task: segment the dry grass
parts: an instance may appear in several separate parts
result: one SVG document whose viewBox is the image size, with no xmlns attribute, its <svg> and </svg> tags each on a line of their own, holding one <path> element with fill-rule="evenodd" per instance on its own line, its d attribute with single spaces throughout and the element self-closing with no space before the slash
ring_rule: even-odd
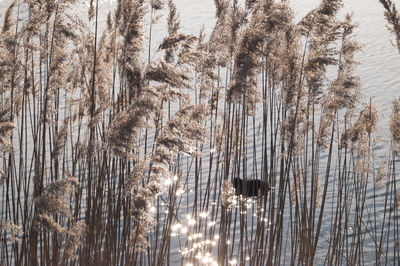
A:
<svg viewBox="0 0 400 266">
<path fill-rule="evenodd" d="M 216 24 L 210 36 L 182 34 L 178 11 L 173 1 L 118 0 L 115 10 L 109 13 L 106 26 L 99 25 L 99 1 L 89 1 L 88 18 L 77 18 L 69 13 L 76 3 L 72 0 L 44 1 L 14 1 L 5 13 L 0 39 L 0 134 L 1 166 L 0 263 L 6 265 L 166 265 L 174 264 L 263 265 L 361 264 L 368 263 L 396 264 L 399 260 L 399 227 L 397 219 L 400 199 L 396 184 L 396 171 L 399 141 L 399 99 L 394 102 L 390 127 L 393 144 L 386 161 L 378 166 L 374 152 L 377 141 L 376 127 L 378 114 L 372 101 L 362 105 L 361 83 L 356 71 L 356 53 L 362 48 L 353 37 L 354 24 L 350 15 L 342 19 L 336 17 L 342 2 L 325 0 L 296 25 L 288 2 L 247 1 L 243 7 L 238 1 L 216 0 Z M 252 198 L 235 193 L 233 179 L 265 185 L 265 191 Z M 154 55 L 151 48 L 153 23 L 165 23 L 166 35 Z M 398 36 L 398 14 L 392 1 L 382 1 L 391 30 Z M 336 72 L 334 79 L 327 79 L 327 68 Z M 30 16 L 20 19 L 20 10 L 27 10 Z"/>
</svg>

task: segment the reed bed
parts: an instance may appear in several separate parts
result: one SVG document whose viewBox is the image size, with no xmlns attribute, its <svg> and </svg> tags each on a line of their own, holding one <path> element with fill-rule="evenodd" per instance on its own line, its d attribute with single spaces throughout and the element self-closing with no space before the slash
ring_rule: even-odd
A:
<svg viewBox="0 0 400 266">
<path fill-rule="evenodd" d="M 400 99 L 394 101 L 390 126 L 391 138 L 386 161 L 377 160 L 376 147 L 382 142 L 377 131 L 378 112 L 373 102 L 362 98 L 362 84 L 356 73 L 356 53 L 362 48 L 353 35 L 355 25 L 350 15 L 337 17 L 342 1 L 324 0 L 297 23 L 288 3 L 268 0 L 246 0 L 244 4 L 234 0 L 216 0 L 216 25 L 208 37 L 203 33 L 183 34 L 174 0 L 117 0 L 116 9 L 109 13 L 105 25 L 100 24 L 98 0 L 90 0 L 87 18 L 74 16 L 70 11 L 78 2 L 74 0 L 15 0 L 4 13 L 0 42 L 0 133 L 1 164 L 0 265 L 234 265 L 393 264 L 400 264 L 398 208 L 400 204 L 397 173 L 400 138 Z M 256 197 L 246 197 L 246 192 L 236 193 L 234 185 L 238 177 L 246 183 L 256 179 L 266 184 Z M 392 2 L 381 1 L 387 12 L 387 17 L 398 42 L 398 14 Z M 166 33 L 156 52 L 152 50 L 153 25 L 164 24 Z"/>
</svg>

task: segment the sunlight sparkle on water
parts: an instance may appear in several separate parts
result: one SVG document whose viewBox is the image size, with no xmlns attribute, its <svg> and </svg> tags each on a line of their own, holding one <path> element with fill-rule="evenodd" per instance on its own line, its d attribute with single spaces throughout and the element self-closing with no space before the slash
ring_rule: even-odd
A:
<svg viewBox="0 0 400 266">
<path fill-rule="evenodd" d="M 196 233 L 198 234 L 194 234 L 190 237 L 193 237 L 191 238 L 195 240 L 201 238 L 202 236 L 202 234 L 200 233 Z"/>
<path fill-rule="evenodd" d="M 196 220 L 191 217 L 191 215 L 187 215 L 186 220 L 187 218 L 188 224 L 189 225 L 195 225 L 196 224 Z"/>
<path fill-rule="evenodd" d="M 237 265 L 238 263 L 236 259 L 233 259 L 228 262 L 230 266 L 231 265 Z"/>
<path fill-rule="evenodd" d="M 208 265 L 213 265 L 217 266 L 218 265 L 216 261 L 212 258 L 210 253 L 202 253 L 200 252 L 196 254 L 195 258 L 201 262 L 202 263 Z"/>
<path fill-rule="evenodd" d="M 178 224 L 175 224 L 171 227 L 172 231 L 177 231 L 183 227 L 180 223 L 176 223 Z"/>
<path fill-rule="evenodd" d="M 167 186 L 171 185 L 173 180 L 170 178 L 168 178 L 164 180 L 164 185 Z"/>
<path fill-rule="evenodd" d="M 176 195 L 179 196 L 183 194 L 184 194 L 185 190 L 181 189 L 179 189 L 176 191 Z"/>
<path fill-rule="evenodd" d="M 198 215 L 202 218 L 206 218 L 208 216 L 208 212 L 202 212 Z"/>
<path fill-rule="evenodd" d="M 211 227 L 215 225 L 217 223 L 215 221 L 211 221 L 209 222 L 208 223 L 208 227 Z"/>
<path fill-rule="evenodd" d="M 185 247 L 185 249 L 184 250 L 180 250 L 181 255 L 185 255 L 189 253 L 191 251 L 189 249 Z"/>
</svg>

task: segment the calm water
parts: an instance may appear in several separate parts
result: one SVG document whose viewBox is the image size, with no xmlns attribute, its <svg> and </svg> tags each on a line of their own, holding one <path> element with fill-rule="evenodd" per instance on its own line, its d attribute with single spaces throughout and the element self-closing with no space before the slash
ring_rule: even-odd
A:
<svg viewBox="0 0 400 266">
<path fill-rule="evenodd" d="M 388 136 L 388 120 L 391 113 L 392 101 L 400 95 L 400 56 L 396 47 L 391 45 L 390 41 L 395 38 L 387 30 L 382 7 L 378 0 L 343 0 L 344 6 L 340 13 L 340 17 L 344 17 L 346 13 L 352 13 L 354 21 L 360 25 L 355 32 L 356 38 L 363 46 L 363 51 L 358 54 L 356 58 L 360 63 L 358 69 L 358 73 L 361 78 L 365 96 L 362 102 L 369 102 L 369 97 L 376 103 L 380 114 L 379 126 L 380 132 L 386 139 Z M 196 34 L 203 26 L 208 34 L 212 29 L 215 22 L 215 9 L 213 0 L 177 0 L 176 4 L 180 13 L 182 29 L 188 33 Z M 312 9 L 316 7 L 320 1 L 316 0 L 294 0 L 289 1 L 295 12 L 297 22 Z M 164 27 L 159 24 L 156 28 L 156 34 L 162 39 Z M 155 39 L 154 49 L 160 43 Z"/>
<path fill-rule="evenodd" d="M 359 42 L 363 44 L 363 51 L 358 54 L 356 58 L 361 62 L 358 68 L 358 73 L 361 78 L 364 90 L 365 97 L 362 102 L 369 102 L 369 97 L 376 103 L 380 114 L 379 127 L 381 131 L 380 134 L 387 138 L 388 134 L 388 122 L 391 111 L 392 100 L 400 95 L 399 85 L 400 83 L 400 56 L 398 53 L 397 48 L 391 45 L 390 40 L 395 38 L 386 30 L 386 24 L 383 14 L 383 9 L 378 0 L 344 0 L 344 7 L 339 15 L 342 17 L 347 13 L 353 13 L 353 18 L 359 25 L 356 31 L 356 37 Z M 197 34 L 203 26 L 206 33 L 210 33 L 215 22 L 214 0 L 176 0 L 176 4 L 180 14 L 182 30 L 186 33 Z M 294 9 L 297 21 L 320 3 L 316 0 L 294 0 L 289 1 Z M 153 56 L 156 57 L 155 52 L 160 42 L 165 35 L 165 29 L 164 16 L 157 25 L 154 26 L 152 49 Z M 112 10 L 115 3 L 115 0 L 100 0 L 100 9 L 102 13 L 101 18 L 105 18 L 107 13 Z M 10 0 L 0 0 L 0 19 L 3 19 L 4 14 L 7 7 L 12 1 Z M 87 14 L 86 4 L 82 4 L 74 11 L 83 16 Z M 189 195 L 186 202 L 183 198 L 183 206 L 189 206 L 194 195 Z M 193 180 L 189 180 L 188 191 L 190 193 L 190 188 L 194 187 Z M 179 255 L 175 254 L 173 261 L 179 263 Z M 385 148 L 382 153 L 382 156 L 386 156 L 388 150 Z"/>
<path fill-rule="evenodd" d="M 383 15 L 383 9 L 378 0 L 366 0 L 362 1 L 352 0 L 343 0 L 344 6 L 339 14 L 341 18 L 347 13 L 353 13 L 353 20 L 360 25 L 355 31 L 357 40 L 363 45 L 363 51 L 358 54 L 356 58 L 361 64 L 358 68 L 358 73 L 361 78 L 365 95 L 364 102 L 369 102 L 369 97 L 376 103 L 381 114 L 380 127 L 382 134 L 387 135 L 388 125 L 388 118 L 391 112 L 391 104 L 394 98 L 400 96 L 399 83 L 400 85 L 400 56 L 396 48 L 389 42 L 395 38 L 386 30 L 386 22 Z M 203 26 L 206 33 L 210 33 L 215 23 L 215 9 L 213 0 L 175 0 L 180 16 L 182 29 L 185 33 L 189 33 L 197 35 Z M 293 0 L 289 1 L 294 10 L 297 21 L 319 4 L 319 0 Z M 165 34 L 165 24 L 163 21 L 164 16 L 154 28 L 154 37 L 152 45 L 153 55 L 160 42 Z M 114 6 L 115 0 L 99 0 L 100 9 L 103 14 L 101 17 L 105 19 L 106 15 Z M 2 19 L 6 9 L 12 0 L 0 0 L 0 19 Z M 83 16 L 87 14 L 87 4 L 82 4 L 78 9 L 73 11 Z"/>
<path fill-rule="evenodd" d="M 361 64 L 358 67 L 358 73 L 361 78 L 365 95 L 364 102 L 369 102 L 370 96 L 377 105 L 380 115 L 380 124 L 381 134 L 387 137 L 388 127 L 388 120 L 391 113 L 392 101 L 400 95 L 400 55 L 398 54 L 397 47 L 392 46 L 390 42 L 394 37 L 386 30 L 386 22 L 383 15 L 383 9 L 378 0 L 343 0 L 344 6 L 340 14 L 341 18 L 347 13 L 353 13 L 353 18 L 359 25 L 355 32 L 357 40 L 363 45 L 363 51 L 358 54 L 356 58 Z M 192 32 L 197 32 L 204 25 L 206 29 L 212 28 L 214 21 L 214 8 L 213 1 L 209 0 L 180 0 L 176 2 L 180 11 L 182 23 L 185 31 Z M 316 0 L 294 0 L 289 1 L 295 12 L 297 22 L 312 9 L 318 5 L 320 1 Z"/>
</svg>

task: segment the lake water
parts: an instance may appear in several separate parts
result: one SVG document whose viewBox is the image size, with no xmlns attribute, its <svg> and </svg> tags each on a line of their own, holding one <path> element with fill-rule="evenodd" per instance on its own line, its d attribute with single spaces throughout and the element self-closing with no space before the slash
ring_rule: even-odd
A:
<svg viewBox="0 0 400 266">
<path fill-rule="evenodd" d="M 356 30 L 356 38 L 363 46 L 363 51 L 358 54 L 356 58 L 360 63 L 358 67 L 358 73 L 361 78 L 365 95 L 364 102 L 369 102 L 369 97 L 376 104 L 380 113 L 379 125 L 380 133 L 386 138 L 388 137 L 389 119 L 393 100 L 400 95 L 400 56 L 396 47 L 392 46 L 390 42 L 395 37 L 386 30 L 386 22 L 383 15 L 383 9 L 378 0 L 343 0 L 344 6 L 339 16 L 342 17 L 347 13 L 353 13 L 353 20 L 360 25 Z M 180 14 L 182 30 L 186 33 L 197 34 L 204 25 L 205 33 L 210 33 L 215 23 L 215 14 L 214 1 L 210 0 L 177 0 L 176 4 Z M 294 9 L 297 21 L 320 3 L 316 0 L 296 0 L 289 1 Z M 165 24 L 162 19 L 153 29 L 152 55 L 154 54 L 160 42 L 165 34 Z M 99 0 L 102 24 L 107 13 L 112 10 L 115 4 L 114 0 Z M 5 10 L 12 0 L 0 0 L 0 11 L 1 19 L 3 19 Z M 85 17 L 87 13 L 86 5 L 83 4 L 74 11 Z M 189 195 L 186 200 L 183 199 L 183 210 L 189 205 L 193 195 Z M 179 263 L 179 255 L 176 253 L 171 262 Z M 188 191 L 194 187 L 193 180 L 189 180 Z M 382 152 L 382 156 L 386 156 L 387 150 Z M 206 186 L 206 179 L 201 185 Z"/>
<path fill-rule="evenodd" d="M 386 138 L 388 137 L 389 119 L 391 112 L 392 102 L 395 98 L 400 96 L 400 56 L 396 47 L 391 44 L 391 40 L 395 37 L 386 30 L 386 21 L 383 14 L 384 10 L 378 0 L 343 0 L 344 6 L 341 11 L 339 17 L 343 18 L 348 13 L 353 14 L 353 20 L 360 25 L 355 31 L 356 38 L 363 46 L 363 50 L 355 57 L 360 63 L 357 72 L 361 79 L 364 93 L 365 95 L 364 102 L 369 102 L 369 97 L 376 104 L 380 113 L 379 125 L 380 133 Z M 195 34 L 204 26 L 206 32 L 210 33 L 215 23 L 215 12 L 214 1 L 210 0 L 179 0 L 175 1 L 180 14 L 182 29 L 184 32 Z M 296 21 L 298 21 L 319 4 L 319 0 L 293 0 L 288 1 L 293 8 L 296 17 Z M 160 36 L 159 41 L 163 37 L 165 29 L 161 22 L 155 29 L 155 36 Z M 153 50 L 157 48 L 159 42 L 155 37 Z"/>
<path fill-rule="evenodd" d="M 391 104 L 393 100 L 400 95 L 400 56 L 396 47 L 391 45 L 390 41 L 395 37 L 387 31 L 382 7 L 378 0 L 366 0 L 362 1 L 352 0 L 343 0 L 344 6 L 341 11 L 339 17 L 343 17 L 347 13 L 353 13 L 353 20 L 360 25 L 356 30 L 356 38 L 363 46 L 363 51 L 358 54 L 356 58 L 360 63 L 358 67 L 358 73 L 361 78 L 365 95 L 365 102 L 369 102 L 369 97 L 376 103 L 381 114 L 380 125 L 383 135 L 388 129 L 388 117 L 391 112 Z M 215 23 L 215 12 L 214 1 L 210 0 L 176 0 L 176 5 L 178 9 L 181 21 L 182 31 L 197 35 L 203 26 L 206 33 L 210 33 Z M 319 4 L 319 0 L 294 0 L 288 1 L 293 8 L 295 13 L 297 22 L 313 8 Z M 165 24 L 162 19 L 158 24 L 154 26 L 154 39 L 152 45 L 152 50 L 155 51 L 164 35 L 165 31 Z M 101 14 L 100 18 L 103 18 L 103 24 L 106 17 L 105 15 L 115 6 L 115 0 L 100 0 L 99 5 Z M 0 19 L 3 19 L 3 15 L 11 0 L 0 0 Z M 86 4 L 82 4 L 77 12 L 84 17 L 87 13 Z"/>
</svg>

